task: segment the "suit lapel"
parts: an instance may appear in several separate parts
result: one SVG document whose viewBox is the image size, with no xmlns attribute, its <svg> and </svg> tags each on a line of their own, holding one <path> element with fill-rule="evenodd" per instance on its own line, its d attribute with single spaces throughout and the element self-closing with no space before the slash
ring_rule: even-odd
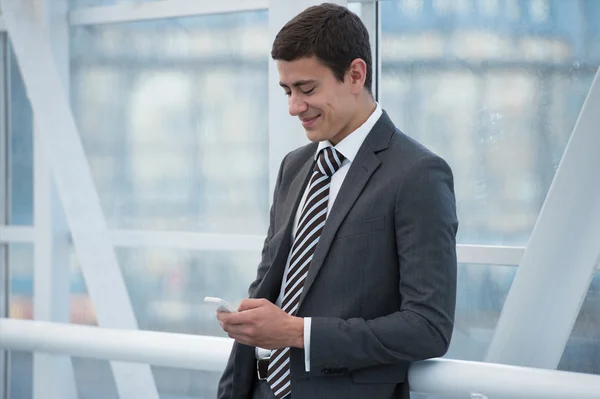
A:
<svg viewBox="0 0 600 399">
<path fill-rule="evenodd" d="M 303 301 L 322 266 L 337 231 L 340 225 L 359 196 L 368 180 L 379 165 L 380 161 L 374 153 L 368 147 L 363 146 L 352 163 L 329 214 L 311 263 L 300 300 L 299 307 L 301 306 Z"/>
<path fill-rule="evenodd" d="M 339 227 L 358 198 L 372 175 L 379 166 L 381 162 L 375 153 L 387 148 L 395 128 L 385 111 L 365 140 L 351 165 L 329 214 L 311 263 L 299 302 L 299 310 L 304 299 L 309 291 L 325 260 Z"/>
<path fill-rule="evenodd" d="M 257 288 L 255 292 L 255 297 L 264 297 L 269 299 L 274 303 L 278 296 L 282 281 L 288 256 L 291 249 L 292 241 L 291 236 L 296 213 L 303 194 L 309 181 L 312 171 L 315 157 L 311 156 L 304 164 L 292 182 L 284 204 L 283 213 L 283 220 L 285 220 L 285 232 L 275 256 L 269 269 L 262 282 Z"/>
</svg>

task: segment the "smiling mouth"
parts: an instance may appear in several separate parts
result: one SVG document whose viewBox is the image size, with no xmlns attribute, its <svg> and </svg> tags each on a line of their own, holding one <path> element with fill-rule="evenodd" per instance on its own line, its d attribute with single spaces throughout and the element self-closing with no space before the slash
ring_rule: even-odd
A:
<svg viewBox="0 0 600 399">
<path fill-rule="evenodd" d="M 310 122 L 315 120 L 321 115 L 316 115 L 316 116 L 308 118 L 304 118 L 300 120 L 304 123 L 306 122 Z"/>
<path fill-rule="evenodd" d="M 319 113 L 319 115 L 309 118 L 305 118 L 301 119 L 301 120 L 303 127 L 308 128 L 312 127 L 315 124 L 317 120 L 321 115 Z"/>
</svg>

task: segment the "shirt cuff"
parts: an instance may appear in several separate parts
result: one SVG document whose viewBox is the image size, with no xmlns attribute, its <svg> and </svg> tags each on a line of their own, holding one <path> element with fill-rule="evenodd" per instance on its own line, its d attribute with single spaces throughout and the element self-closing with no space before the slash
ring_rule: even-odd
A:
<svg viewBox="0 0 600 399">
<path fill-rule="evenodd" d="M 311 323 L 311 319 L 310 317 L 308 318 L 304 318 L 304 344 L 305 364 L 305 368 L 306 372 L 310 372 L 310 343 Z"/>
</svg>

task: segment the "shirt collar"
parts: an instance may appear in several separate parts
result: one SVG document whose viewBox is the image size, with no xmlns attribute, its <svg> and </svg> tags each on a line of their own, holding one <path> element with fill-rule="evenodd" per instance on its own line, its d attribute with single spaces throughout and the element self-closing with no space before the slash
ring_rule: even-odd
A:
<svg viewBox="0 0 600 399">
<path fill-rule="evenodd" d="M 345 161 L 352 162 L 356 156 L 365 139 L 376 123 L 382 115 L 382 110 L 379 104 L 376 101 L 376 108 L 374 111 L 366 121 L 354 131 L 347 136 L 334 147 L 338 151 L 345 157 Z M 319 142 L 317 151 L 315 155 L 315 160 L 322 149 L 332 146 L 330 140 L 327 140 Z"/>
</svg>

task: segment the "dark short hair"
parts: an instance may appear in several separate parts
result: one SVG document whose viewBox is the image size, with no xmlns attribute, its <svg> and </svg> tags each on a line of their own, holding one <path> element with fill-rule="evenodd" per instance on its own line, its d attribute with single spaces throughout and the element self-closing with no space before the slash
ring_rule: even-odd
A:
<svg viewBox="0 0 600 399">
<path fill-rule="evenodd" d="M 357 15 L 353 13 L 346 8 L 335 4 L 325 3 L 320 5 L 309 7 L 291 20 L 280 30 L 275 39 L 272 48 L 271 55 L 274 60 L 292 61 L 303 58 L 315 56 L 318 60 L 331 69 L 335 77 L 340 81 L 344 81 L 344 75 L 354 59 L 361 58 L 368 66 L 365 80 L 365 87 L 371 93 L 372 77 L 372 68 L 371 51 L 368 30 Z"/>
</svg>

